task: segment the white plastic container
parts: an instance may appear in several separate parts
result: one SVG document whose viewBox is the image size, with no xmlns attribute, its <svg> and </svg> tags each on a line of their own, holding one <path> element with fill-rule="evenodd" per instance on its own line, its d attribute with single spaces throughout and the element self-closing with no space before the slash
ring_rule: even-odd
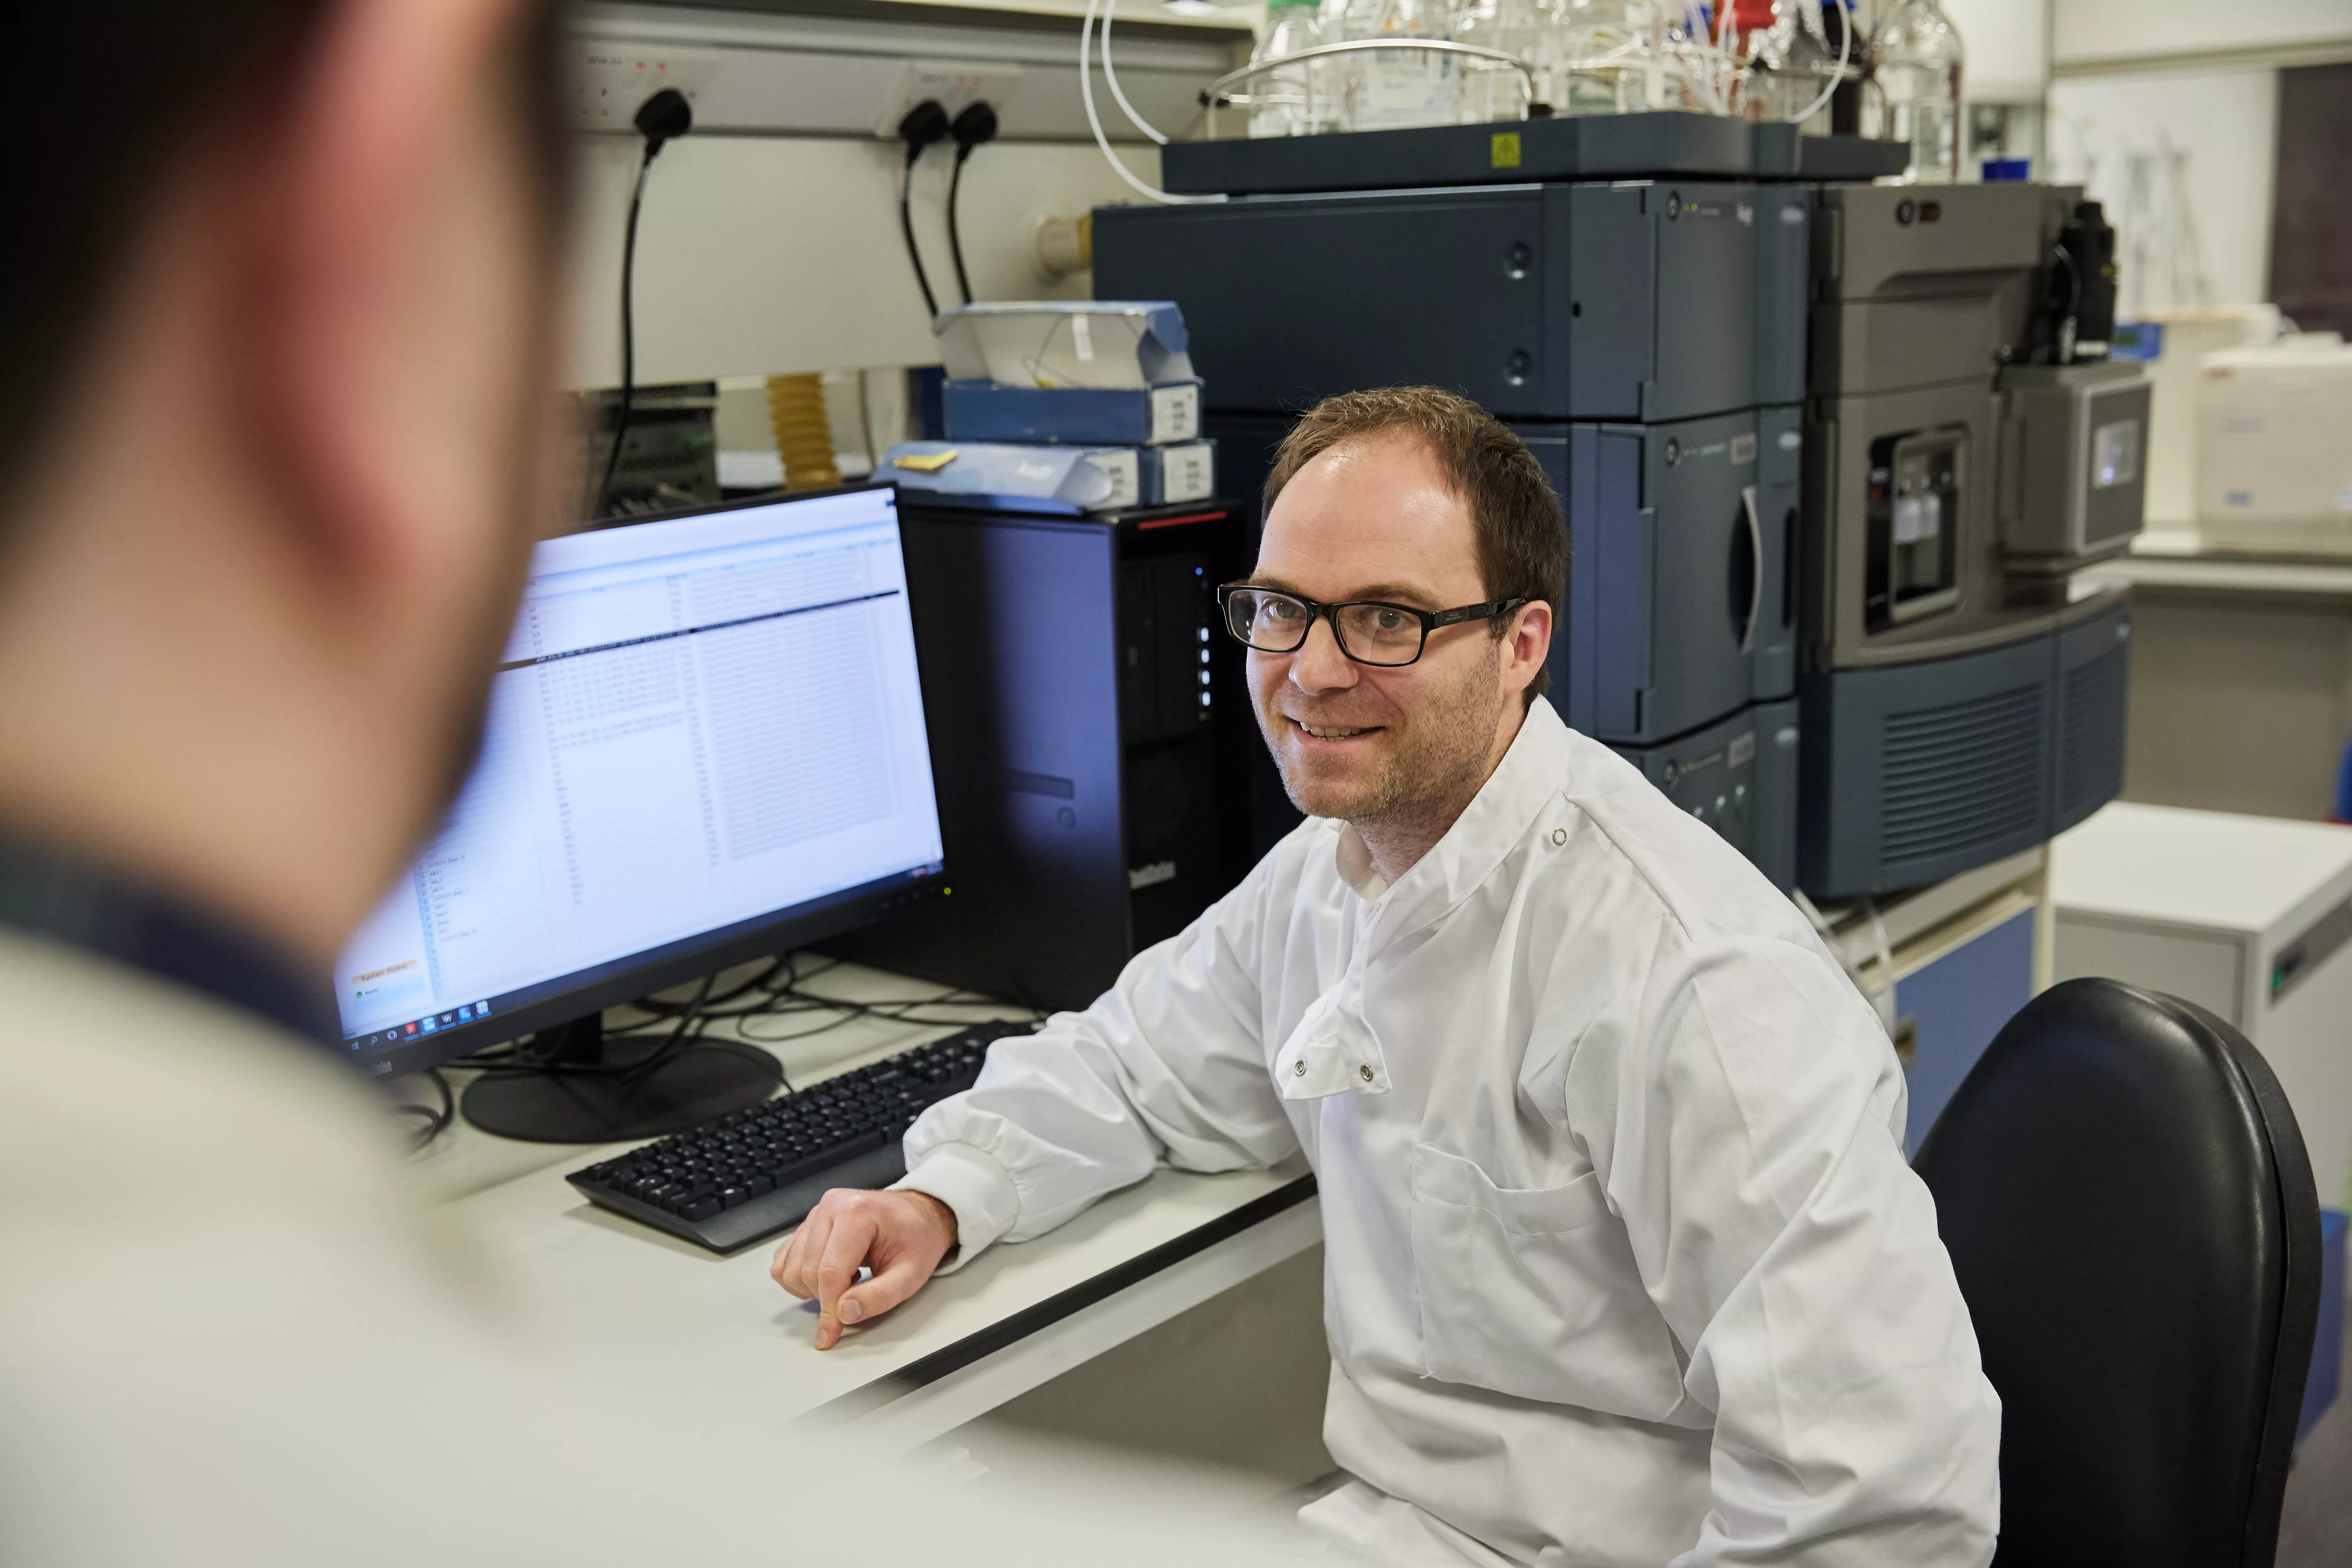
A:
<svg viewBox="0 0 2352 1568">
<path fill-rule="evenodd" d="M 2209 547 L 2352 553 L 2352 353 L 2335 333 L 2292 336 L 2268 347 L 2223 349 L 2201 356 L 2199 385 L 2197 482 L 2199 526 Z"/>
<path fill-rule="evenodd" d="M 2156 327 L 2161 338 L 2152 356 L 2143 354 L 2153 393 L 2147 450 L 2147 525 L 2151 530 L 2183 530 L 2194 527 L 2198 515 L 2197 456 L 2200 437 L 2198 410 L 2203 355 L 2215 350 L 2268 345 L 2280 336 L 2280 316 L 2275 305 L 2252 304 L 2151 310 L 2133 325 Z"/>
</svg>

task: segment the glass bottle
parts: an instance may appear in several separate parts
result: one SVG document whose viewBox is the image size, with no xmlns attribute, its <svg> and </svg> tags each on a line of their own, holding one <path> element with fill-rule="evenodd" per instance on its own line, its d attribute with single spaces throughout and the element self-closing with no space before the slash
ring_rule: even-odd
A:
<svg viewBox="0 0 2352 1568">
<path fill-rule="evenodd" d="M 1553 13 L 1555 79 L 1549 100 L 1559 114 L 1618 113 L 1641 107 L 1640 97 L 1647 71 L 1650 40 L 1646 10 L 1637 16 L 1628 0 L 1559 0 Z"/>
<path fill-rule="evenodd" d="M 1274 70 L 1251 79 L 1246 89 L 1250 101 L 1248 133 L 1253 138 L 1314 134 L 1331 128 L 1339 109 L 1323 89 L 1329 77 L 1318 60 Z M 1253 55 L 1253 64 L 1285 57 L 1324 43 L 1318 0 L 1266 0 L 1265 24 Z"/>
<path fill-rule="evenodd" d="M 1822 6 L 1811 1 L 1781 0 L 1780 14 L 1769 32 L 1761 36 L 1747 92 L 1747 105 L 1752 117 L 1769 122 L 1790 122 L 1803 115 L 1802 134 L 1829 134 L 1832 86 L 1844 75 L 1858 76 L 1862 61 L 1850 58 L 1841 73 L 1836 39 L 1828 29 L 1838 22 L 1825 20 Z"/>
<path fill-rule="evenodd" d="M 1558 34 L 1549 0 L 1471 0 L 1460 11 L 1454 37 L 1461 42 L 1500 51 L 1526 61 L 1533 71 L 1534 101 L 1552 103 L 1550 82 Z M 1460 119 L 1466 123 L 1525 119 L 1530 100 L 1529 77 L 1511 68 L 1465 60 L 1459 103 Z"/>
<path fill-rule="evenodd" d="M 1879 22 L 1871 43 L 1872 74 L 1884 108 L 1883 136 L 1909 144 L 1909 163 L 1901 179 L 1906 183 L 1954 183 L 1958 176 L 1962 135 L 1960 102 L 1964 49 L 1957 28 L 1933 0 L 1898 0 Z"/>
<path fill-rule="evenodd" d="M 1456 60 L 1439 51 L 1399 50 L 1364 51 L 1350 62 L 1348 78 L 1349 123 L 1355 130 L 1385 129 L 1454 123 L 1457 119 L 1462 75 Z M 1349 38 L 1453 41 L 1456 19 L 1454 0 L 1372 0 L 1349 5 L 1342 25 Z"/>
</svg>

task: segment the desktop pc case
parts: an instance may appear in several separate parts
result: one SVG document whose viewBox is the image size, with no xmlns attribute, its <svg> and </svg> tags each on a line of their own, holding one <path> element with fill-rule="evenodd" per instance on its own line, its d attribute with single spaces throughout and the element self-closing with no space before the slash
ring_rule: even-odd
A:
<svg viewBox="0 0 2352 1568">
<path fill-rule="evenodd" d="M 902 500 L 901 525 L 951 893 L 929 906 L 833 943 L 833 951 L 892 969 L 1046 1008 L 1084 1007 L 1108 988 L 1134 952 L 1178 932 L 1247 869 L 1246 845 L 1228 843 L 1246 816 L 1236 770 L 1219 766 L 1235 734 L 1255 741 L 1241 685 L 1239 647 L 1220 631 L 1213 588 L 1237 573 L 1238 513 L 1222 503 L 1082 517 L 925 505 L 909 492 Z"/>
</svg>

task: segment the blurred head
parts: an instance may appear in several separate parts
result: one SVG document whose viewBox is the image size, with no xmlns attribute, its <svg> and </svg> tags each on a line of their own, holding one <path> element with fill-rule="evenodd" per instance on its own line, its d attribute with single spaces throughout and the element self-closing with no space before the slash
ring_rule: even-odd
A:
<svg viewBox="0 0 2352 1568">
<path fill-rule="evenodd" d="M 531 541 L 552 518 L 559 437 L 551 348 L 561 194 L 554 6 L 533 0 L 82 0 L 26 8 L 11 37 L 43 65 L 16 91 L 32 126 L 8 185 L 18 209 L 0 260 L 0 819 L 88 848 L 330 953 L 399 866 L 461 775 Z"/>
<path fill-rule="evenodd" d="M 1442 833 L 1491 773 L 1547 679 L 1544 665 L 1565 576 L 1565 541 L 1557 501 L 1538 463 L 1511 432 L 1473 402 L 1431 387 L 1350 393 L 1328 399 L 1305 415 L 1280 447 L 1266 485 L 1267 509 L 1253 583 L 1325 603 L 1375 600 L 1432 611 L 1496 601 L 1524 600 L 1514 611 L 1432 631 L 1419 660 L 1399 668 L 1369 667 L 1344 655 L 1328 620 L 1318 619 L 1294 654 L 1249 653 L 1248 670 L 1261 726 L 1292 800 L 1302 811 L 1370 826 L 1411 824 Z"/>
</svg>

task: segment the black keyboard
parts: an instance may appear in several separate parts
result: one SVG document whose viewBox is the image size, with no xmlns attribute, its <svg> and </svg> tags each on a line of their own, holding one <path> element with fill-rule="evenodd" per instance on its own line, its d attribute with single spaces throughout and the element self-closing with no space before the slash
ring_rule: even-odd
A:
<svg viewBox="0 0 2352 1568">
<path fill-rule="evenodd" d="M 924 1109 L 972 1086 L 992 1040 L 1032 1032 L 1033 1025 L 992 1021 L 639 1147 L 625 1155 L 573 1173 L 567 1178 L 593 1203 L 724 1254 L 797 1225 L 831 1187 L 885 1188 L 905 1174 L 902 1136 Z"/>
</svg>

